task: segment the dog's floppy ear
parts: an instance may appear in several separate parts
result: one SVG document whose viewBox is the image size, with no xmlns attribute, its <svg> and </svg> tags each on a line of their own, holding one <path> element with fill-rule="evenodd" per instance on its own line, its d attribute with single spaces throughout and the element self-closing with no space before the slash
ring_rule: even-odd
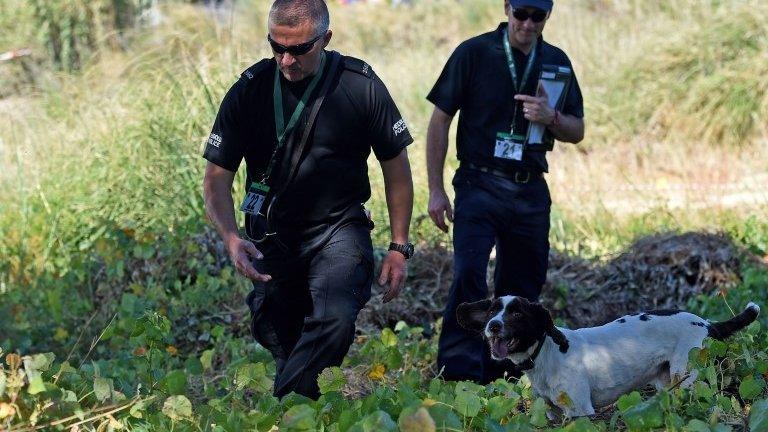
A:
<svg viewBox="0 0 768 432">
<path fill-rule="evenodd" d="M 545 333 L 550 336 L 559 347 L 560 352 L 565 353 L 569 348 L 569 342 L 563 333 L 556 328 L 549 312 L 546 308 L 539 303 L 531 303 L 531 305 L 535 310 L 537 315 L 541 320 L 542 324 L 544 325 Z"/>
<path fill-rule="evenodd" d="M 491 300 L 488 299 L 470 303 L 463 303 L 458 306 L 456 314 L 459 325 L 465 329 L 479 332 L 483 330 L 487 322 L 488 316 L 488 311 L 491 306 Z"/>
</svg>

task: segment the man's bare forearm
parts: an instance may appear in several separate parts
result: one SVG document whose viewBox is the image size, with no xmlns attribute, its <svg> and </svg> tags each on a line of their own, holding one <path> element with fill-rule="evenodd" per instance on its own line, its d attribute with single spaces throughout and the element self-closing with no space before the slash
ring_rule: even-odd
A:
<svg viewBox="0 0 768 432">
<path fill-rule="evenodd" d="M 226 170 L 211 163 L 209 163 L 206 170 L 203 187 L 206 215 L 213 224 L 225 244 L 233 237 L 239 237 L 234 211 L 234 203 L 231 189 L 235 173 Z"/>
<path fill-rule="evenodd" d="M 407 151 L 405 148 L 399 155 L 394 158 L 381 163 L 385 186 L 385 191 L 391 229 L 392 241 L 396 243 L 403 244 L 408 243 L 410 220 L 411 220 L 413 204 L 413 183 Z"/>
<path fill-rule="evenodd" d="M 437 190 L 444 191 L 444 184 L 443 171 L 449 143 L 449 131 L 452 117 L 437 108 L 435 108 L 429 124 L 427 135 L 427 151 L 426 158 L 427 162 L 428 186 L 430 191 Z"/>
<path fill-rule="evenodd" d="M 561 113 L 559 115 L 559 120 L 557 125 L 551 125 L 547 127 L 557 140 L 576 144 L 582 141 L 584 137 L 584 123 L 583 119 L 570 115 L 565 115 Z"/>
</svg>

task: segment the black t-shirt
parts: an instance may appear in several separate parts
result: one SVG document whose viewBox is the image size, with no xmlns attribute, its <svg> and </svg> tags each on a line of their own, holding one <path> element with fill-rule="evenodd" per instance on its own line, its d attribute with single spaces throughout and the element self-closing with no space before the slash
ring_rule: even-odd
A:
<svg viewBox="0 0 768 432">
<path fill-rule="evenodd" d="M 371 196 L 367 167 L 367 159 L 372 149 L 378 160 L 383 161 L 396 157 L 413 140 L 402 117 L 385 86 L 368 64 L 358 59 L 344 56 L 316 118 L 294 178 L 278 197 L 274 218 L 280 239 L 290 247 L 303 250 L 319 243 L 337 228 L 351 222 L 367 222 L 362 206 Z M 203 155 L 208 161 L 234 172 L 245 158 L 248 183 L 260 180 L 268 165 L 277 142 L 274 115 L 273 89 L 276 64 L 274 59 L 264 59 L 247 69 L 224 97 Z M 294 145 L 298 145 L 313 102 L 321 90 L 331 64 L 331 56 L 327 55 L 325 73 L 308 102 L 283 152 L 278 152 L 279 157 L 270 187 L 279 189 L 289 165 Z M 311 77 L 293 84 L 280 75 L 286 126 Z M 249 235 L 254 236 L 253 217 L 246 227 Z"/>
<path fill-rule="evenodd" d="M 522 168 L 547 172 L 546 152 L 530 147 L 524 152 L 522 162 L 493 157 L 497 133 L 502 132 L 509 133 L 516 104 L 518 104 L 515 126 L 517 132 L 527 133 L 529 121 L 525 119 L 519 102 L 513 99 L 515 92 L 502 39 L 506 34 L 507 23 L 502 23 L 496 30 L 470 39 L 459 45 L 448 61 L 427 99 L 437 107 L 451 116 L 460 110 L 457 138 L 457 151 L 459 160 L 507 171 Z M 563 51 L 539 38 L 537 55 L 528 80 L 521 93 L 536 95 L 542 64 L 572 67 L 570 60 Z M 560 112 L 582 118 L 583 114 L 583 101 L 581 91 L 574 73 Z M 512 46 L 513 56 L 520 80 L 528 61 L 528 56 Z"/>
</svg>

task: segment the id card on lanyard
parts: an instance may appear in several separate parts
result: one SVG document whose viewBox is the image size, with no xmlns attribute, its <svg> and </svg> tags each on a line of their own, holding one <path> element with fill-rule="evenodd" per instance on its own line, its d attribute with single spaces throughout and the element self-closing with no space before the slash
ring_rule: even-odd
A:
<svg viewBox="0 0 768 432">
<path fill-rule="evenodd" d="M 496 136 L 496 141 L 494 149 L 494 157 L 509 160 L 522 161 L 526 143 L 526 139 L 525 135 L 515 132 L 515 123 L 521 102 L 513 99 L 514 109 L 509 133 L 505 132 L 498 132 Z M 522 92 L 526 85 L 534 65 L 538 50 L 538 43 L 535 42 L 528 57 L 528 61 L 522 76 L 520 80 L 518 80 L 517 70 L 509 41 L 509 28 L 503 33 L 503 43 L 515 94 Z"/>
<path fill-rule="evenodd" d="M 283 106 L 282 90 L 279 65 L 276 65 L 273 89 L 274 113 L 276 128 L 277 142 L 266 170 L 260 181 L 251 183 L 241 206 L 240 210 L 247 214 L 255 216 L 259 214 L 270 190 L 268 183 L 277 161 L 278 152 L 283 148 L 287 139 L 295 127 L 313 91 L 323 76 L 326 59 L 325 51 L 323 53 L 318 71 L 303 94 L 286 126 L 285 124 Z"/>
</svg>

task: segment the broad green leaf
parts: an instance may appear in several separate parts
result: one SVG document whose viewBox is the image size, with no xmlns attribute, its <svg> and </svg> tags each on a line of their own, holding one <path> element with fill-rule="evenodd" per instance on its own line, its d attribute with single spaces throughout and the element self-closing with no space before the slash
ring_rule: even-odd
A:
<svg viewBox="0 0 768 432">
<path fill-rule="evenodd" d="M 181 395 L 186 393 L 187 381 L 186 375 L 184 371 L 180 370 L 173 370 L 166 375 L 162 381 L 162 386 L 169 394 L 174 395 Z"/>
<path fill-rule="evenodd" d="M 589 419 L 585 418 L 580 418 L 575 421 L 570 423 L 564 428 L 564 432 L 598 432 L 599 430 Z"/>
<path fill-rule="evenodd" d="M 493 420 L 485 416 L 483 424 L 484 428 L 483 430 L 489 432 L 506 432 L 504 427 L 496 421 Z"/>
<path fill-rule="evenodd" d="M 280 423 L 280 428 L 288 430 L 305 431 L 314 430 L 316 422 L 316 412 L 313 408 L 306 404 L 301 404 L 292 407 L 285 412 Z"/>
<path fill-rule="evenodd" d="M 718 380 L 717 373 L 716 369 L 714 365 L 710 365 L 704 370 L 704 374 L 711 387 L 716 389 L 718 385 Z"/>
<path fill-rule="evenodd" d="M 381 333 L 381 340 L 385 347 L 395 347 L 398 343 L 396 334 L 392 330 L 388 328 L 384 328 Z"/>
<path fill-rule="evenodd" d="M 534 430 L 530 424 L 528 416 L 523 415 L 519 415 L 512 418 L 509 423 L 505 425 L 505 432 L 530 432 Z"/>
<path fill-rule="evenodd" d="M 68 390 L 62 390 L 62 395 L 61 400 L 62 402 L 66 402 L 77 403 L 78 399 L 76 394 L 72 391 Z"/>
<path fill-rule="evenodd" d="M 40 372 L 36 371 L 28 372 L 29 386 L 27 392 L 33 395 L 43 392 L 46 390 L 44 381 Z"/>
<path fill-rule="evenodd" d="M 659 401 L 653 398 L 632 407 L 621 413 L 625 422 L 630 430 L 647 430 L 662 427 L 664 423 L 663 413 Z"/>
<path fill-rule="evenodd" d="M 341 368 L 337 367 L 325 368 L 318 377 L 318 382 L 320 393 L 323 394 L 336 391 L 341 391 L 347 381 Z"/>
<path fill-rule="evenodd" d="M 189 357 L 185 362 L 185 368 L 188 373 L 192 375 L 198 375 L 202 374 L 203 370 L 203 366 L 200 360 L 194 357 Z"/>
<path fill-rule="evenodd" d="M 45 353 L 43 354 L 38 354 L 30 356 L 25 356 L 23 359 L 25 369 L 28 374 L 35 371 L 43 372 L 48 370 L 55 359 L 55 355 L 52 353 Z"/>
<path fill-rule="evenodd" d="M 378 410 L 365 417 L 362 421 L 357 424 L 362 427 L 363 432 L 395 432 L 397 429 L 397 425 L 385 411 Z"/>
<path fill-rule="evenodd" d="M 103 402 L 112 397 L 113 383 L 112 379 L 105 378 L 101 377 L 95 377 L 93 387 L 95 396 L 99 402 Z"/>
<path fill-rule="evenodd" d="M 265 431 L 265 432 L 274 430 L 274 426 L 277 424 L 280 419 L 280 415 L 276 413 L 274 414 L 266 415 L 261 418 L 257 422 L 257 427 L 258 431 Z"/>
<path fill-rule="evenodd" d="M 212 368 L 212 364 L 214 352 L 214 349 L 204 350 L 200 358 L 200 361 L 202 365 L 205 370 L 209 370 Z"/>
<path fill-rule="evenodd" d="M 696 397 L 700 399 L 709 401 L 714 398 L 715 392 L 709 385 L 702 381 L 696 381 L 694 385 L 693 391 Z"/>
<path fill-rule="evenodd" d="M 687 423 L 686 430 L 688 432 L 712 432 L 709 426 L 706 422 L 697 419 L 693 419 Z"/>
<path fill-rule="evenodd" d="M 349 410 L 341 413 L 339 417 L 338 423 L 339 430 L 346 431 L 350 429 L 355 423 L 359 418 L 359 413 L 353 410 Z"/>
<path fill-rule="evenodd" d="M 739 394 L 743 399 L 747 400 L 751 400 L 755 398 L 761 394 L 765 386 L 765 382 L 761 379 L 755 379 L 752 375 L 748 375 L 748 376 L 744 378 L 739 386 Z"/>
<path fill-rule="evenodd" d="M 726 355 L 727 349 L 727 345 L 724 341 L 712 340 L 709 346 L 710 352 L 713 357 L 722 357 Z"/>
<path fill-rule="evenodd" d="M 487 407 L 489 415 L 492 419 L 497 421 L 511 414 L 517 405 L 520 398 L 515 392 L 514 397 L 510 397 L 503 395 L 496 396 L 488 400 Z"/>
<path fill-rule="evenodd" d="M 234 381 L 237 390 L 242 390 L 246 388 L 249 388 L 259 392 L 267 392 L 271 389 L 273 382 L 266 375 L 266 366 L 262 363 L 249 363 L 239 367 L 236 372 Z"/>
<path fill-rule="evenodd" d="M 438 431 L 445 430 L 463 430 L 463 425 L 457 414 L 448 406 L 440 404 L 438 404 L 427 407 L 427 409 L 434 420 Z"/>
<path fill-rule="evenodd" d="M 419 407 L 418 408 L 404 409 L 401 413 L 398 420 L 398 425 L 401 432 L 436 432 L 436 427 L 435 422 L 425 407 Z"/>
<path fill-rule="evenodd" d="M 403 362 L 403 358 L 402 354 L 399 350 L 395 349 L 391 349 L 387 354 L 385 363 L 389 370 L 401 368 Z"/>
<path fill-rule="evenodd" d="M 546 414 L 547 410 L 547 406 L 545 400 L 541 398 L 537 398 L 534 402 L 529 411 L 530 419 L 530 423 L 537 427 L 543 428 L 548 424 L 548 420 Z"/>
<path fill-rule="evenodd" d="M 472 383 L 460 382 L 456 385 L 455 390 L 456 396 L 454 402 L 455 409 L 461 414 L 466 417 L 476 417 L 482 408 L 482 400 L 477 394 L 485 389 L 482 387 Z"/>
<path fill-rule="evenodd" d="M 163 404 L 162 413 L 168 417 L 175 421 L 192 418 L 192 404 L 186 396 L 182 395 L 176 395 L 168 398 Z"/>
<path fill-rule="evenodd" d="M 634 406 L 635 406 L 642 402 L 642 397 L 639 392 L 634 391 L 629 394 L 623 395 L 619 398 L 617 402 L 617 406 L 619 410 L 623 412 Z"/>
<path fill-rule="evenodd" d="M 457 393 L 454 403 L 456 410 L 465 417 L 474 417 L 478 414 L 482 407 L 482 402 L 479 396 L 469 391 Z"/>
<path fill-rule="evenodd" d="M 763 399 L 752 404 L 749 417 L 749 423 L 750 431 L 768 431 L 768 399 Z"/>
</svg>

